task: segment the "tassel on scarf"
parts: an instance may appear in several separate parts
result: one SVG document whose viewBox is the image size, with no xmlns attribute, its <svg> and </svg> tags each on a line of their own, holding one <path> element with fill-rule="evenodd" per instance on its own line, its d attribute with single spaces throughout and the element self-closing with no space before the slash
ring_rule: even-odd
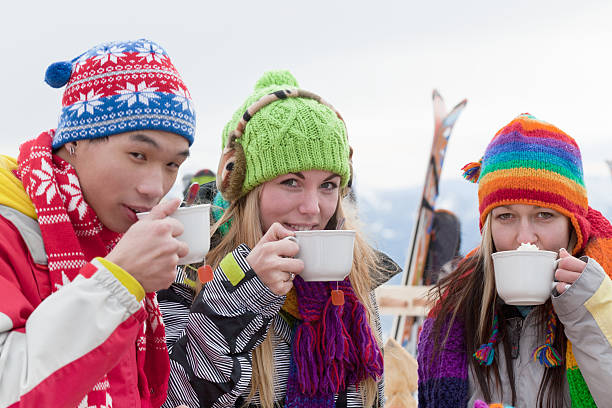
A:
<svg viewBox="0 0 612 408">
<path fill-rule="evenodd" d="M 493 321 L 493 331 L 487 343 L 480 346 L 479 348 L 473 355 L 478 361 L 480 365 L 484 365 L 488 366 L 492 364 L 494 357 L 494 348 L 499 332 L 498 317 L 496 314 Z"/>
<path fill-rule="evenodd" d="M 476 400 L 474 404 L 474 408 L 515 408 L 509 405 L 504 405 L 501 403 L 494 403 L 490 404 L 490 405 L 485 402 L 481 400 Z"/>
<path fill-rule="evenodd" d="M 561 365 L 563 359 L 557 350 L 553 347 L 556 324 L 556 316 L 551 308 L 546 327 L 546 332 L 545 343 L 535 349 L 532 355 L 533 361 L 538 361 L 541 365 L 547 368 L 555 367 Z"/>
<path fill-rule="evenodd" d="M 355 368 L 352 372 L 354 376 L 349 375 L 349 382 L 357 384 L 367 378 L 372 378 L 377 379 L 381 377 L 383 372 L 383 362 L 382 353 L 372 332 L 368 324 L 366 312 L 365 308 L 360 304 L 353 291 L 343 290 L 347 297 L 351 298 L 348 302 L 351 307 L 349 313 L 345 310 L 343 318 L 345 325 L 353 335 L 353 346 L 355 350 L 348 355 L 355 357 L 358 361 L 356 362 L 349 361 L 348 363 L 352 366 L 356 364 Z M 344 281 L 341 286 L 346 285 Z"/>
<path fill-rule="evenodd" d="M 321 329 L 321 348 L 324 354 L 324 358 L 327 363 L 323 365 L 320 386 L 325 393 L 329 392 L 334 394 L 338 393 L 341 389 L 345 389 L 345 366 L 343 362 L 345 351 L 349 346 L 349 342 L 346 335 L 338 335 L 338 333 L 345 333 L 344 323 L 340 318 L 343 312 L 343 306 L 338 306 L 334 305 L 331 298 L 327 302 L 323 314 L 323 319 Z"/>
<path fill-rule="evenodd" d="M 350 385 L 357 385 L 368 377 L 378 380 L 382 376 L 383 368 L 382 354 L 368 322 L 365 308 L 356 297 L 348 278 L 341 282 L 305 282 L 298 276 L 294 281 L 299 301 L 298 305 L 303 321 L 296 329 L 293 345 L 292 361 L 295 365 L 295 373 L 301 394 L 313 398 L 337 394 Z M 331 296 L 332 288 L 344 292 L 344 305 L 334 305 Z"/>
<path fill-rule="evenodd" d="M 296 373 L 301 392 L 306 395 L 313 395 L 319 387 L 319 374 L 317 369 L 320 365 L 319 353 L 314 352 L 317 342 L 317 335 L 312 323 L 306 321 L 298 326 L 295 335 L 295 348 L 293 357 L 296 363 Z"/>
</svg>

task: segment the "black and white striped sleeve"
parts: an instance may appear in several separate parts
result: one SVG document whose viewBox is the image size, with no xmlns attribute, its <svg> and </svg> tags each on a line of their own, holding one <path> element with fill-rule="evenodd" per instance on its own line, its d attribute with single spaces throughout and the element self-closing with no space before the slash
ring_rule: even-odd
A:
<svg viewBox="0 0 612 408">
<path fill-rule="evenodd" d="M 251 363 L 251 352 L 264 340 L 274 316 L 278 313 L 286 297 L 274 294 L 262 283 L 245 260 L 250 251 L 247 246 L 241 245 L 224 258 L 215 272 L 213 280 L 205 285 L 196 298 L 191 308 L 185 330 L 173 347 L 170 356 L 171 369 L 168 396 L 164 406 L 173 408 L 183 403 L 190 407 L 221 407 L 234 406 L 237 398 L 245 393 L 250 384 L 252 368 Z"/>
<path fill-rule="evenodd" d="M 170 353 L 176 342 L 182 334 L 187 324 L 191 305 L 194 297 L 194 289 L 182 283 L 183 279 L 179 280 L 183 272 L 179 270 L 176 281 L 167 289 L 158 291 L 157 297 L 164 321 L 167 347 Z"/>
</svg>

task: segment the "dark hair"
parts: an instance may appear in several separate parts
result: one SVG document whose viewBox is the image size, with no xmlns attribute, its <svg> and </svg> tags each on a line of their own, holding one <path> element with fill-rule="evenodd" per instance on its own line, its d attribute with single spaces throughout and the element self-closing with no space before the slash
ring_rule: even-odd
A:
<svg viewBox="0 0 612 408">
<path fill-rule="evenodd" d="M 110 136 L 105 136 L 98 138 L 86 139 L 84 140 L 89 140 L 90 143 L 93 143 L 106 142 L 108 141 Z"/>
<path fill-rule="evenodd" d="M 512 361 L 510 340 L 506 334 L 506 323 L 507 311 L 502 301 L 497 298 L 493 301 L 493 307 L 487 308 L 483 332 L 492 333 L 492 321 L 497 313 L 499 324 L 499 337 L 495 346 L 496 356 L 490 366 L 480 365 L 472 356 L 484 342 L 479 334 L 481 308 L 484 295 L 485 268 L 482 254 L 478 252 L 460 263 L 454 272 L 440 280 L 433 289 L 434 296 L 438 299 L 437 316 L 432 328 L 431 338 L 440 338 L 444 340 L 435 343 L 432 361 L 436 358 L 446 343 L 451 325 L 446 323 L 451 319 L 460 319 L 464 325 L 465 350 L 470 366 L 475 374 L 478 385 L 487 401 L 492 399 L 491 387 L 495 385 L 503 394 L 500 371 L 497 358 L 501 358 L 499 344 L 503 344 L 508 377 L 511 387 L 512 405 L 516 405 L 517 399 Z M 544 375 L 539 387 L 537 399 L 539 408 L 562 408 L 564 404 L 564 380 L 566 369 L 563 364 L 557 367 L 545 368 Z M 544 336 L 547 319 L 552 311 L 552 304 L 549 299 L 545 304 L 535 308 L 539 336 L 538 341 L 544 342 Z M 558 320 L 553 347 L 564 357 L 567 340 L 562 323 Z M 443 332 L 446 326 L 448 331 Z"/>
</svg>

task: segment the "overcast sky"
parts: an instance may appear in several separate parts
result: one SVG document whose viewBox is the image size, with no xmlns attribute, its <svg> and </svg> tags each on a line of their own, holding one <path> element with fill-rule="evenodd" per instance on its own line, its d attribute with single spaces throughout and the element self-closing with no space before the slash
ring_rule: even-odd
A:
<svg viewBox="0 0 612 408">
<path fill-rule="evenodd" d="M 99 42 L 147 37 L 161 44 L 168 52 L 190 90 L 198 112 L 197 136 L 185 171 L 206 167 L 217 168 L 221 129 L 249 93 L 264 70 L 284 68 L 292 71 L 302 87 L 322 95 L 340 111 L 347 123 L 360 188 L 403 188 L 421 184 L 430 148 L 433 124 L 431 104 L 431 89 L 438 88 L 450 107 L 465 97 L 469 103 L 457 123 L 448 149 L 443 178 L 459 177 L 461 165 L 478 159 L 494 133 L 520 112 L 527 112 L 556 125 L 576 138 L 582 150 L 588 187 L 588 177 L 610 177 L 604 159 L 612 159 L 612 80 L 612 2 L 608 1 L 331 1 L 192 1 L 82 1 L 14 2 L 4 8 L 0 31 L 1 72 L 0 127 L 0 152 L 15 156 L 20 142 L 56 125 L 62 90 L 52 89 L 43 82 L 44 71 L 51 62 L 71 59 Z"/>
</svg>

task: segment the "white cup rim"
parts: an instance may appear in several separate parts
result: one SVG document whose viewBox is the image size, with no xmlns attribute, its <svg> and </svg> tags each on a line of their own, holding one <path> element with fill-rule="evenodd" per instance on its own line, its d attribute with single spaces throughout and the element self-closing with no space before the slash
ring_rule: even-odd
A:
<svg viewBox="0 0 612 408">
<path fill-rule="evenodd" d="M 179 207 L 170 215 L 172 216 L 178 213 L 184 214 L 192 212 L 196 212 L 204 209 L 211 206 L 212 205 L 208 203 L 206 204 L 200 204 L 183 207 Z M 138 219 L 151 213 L 148 211 L 146 212 L 141 212 L 136 214 Z"/>
<path fill-rule="evenodd" d="M 545 250 L 539 250 L 535 251 L 531 250 L 512 250 L 508 251 L 500 251 L 492 253 L 491 256 L 494 258 L 500 258 L 518 255 L 518 254 L 528 256 L 549 256 L 554 255 L 555 257 L 559 254 L 557 252 Z"/>
<path fill-rule="evenodd" d="M 300 236 L 318 235 L 322 234 L 331 235 L 354 235 L 356 231 L 354 230 L 310 230 L 306 231 L 294 231 L 296 236 Z"/>
</svg>

